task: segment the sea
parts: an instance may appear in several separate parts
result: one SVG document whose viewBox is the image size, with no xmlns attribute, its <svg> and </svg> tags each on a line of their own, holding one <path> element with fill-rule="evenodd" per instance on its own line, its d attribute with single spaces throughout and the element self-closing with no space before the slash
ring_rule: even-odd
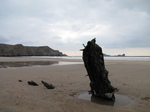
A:
<svg viewBox="0 0 150 112">
<path fill-rule="evenodd" d="M 29 67 L 27 66 L 32 67 L 30 66 L 35 67 L 40 66 L 38 67 L 45 66 L 53 66 L 64 65 L 79 64 L 83 64 L 83 62 L 66 62 L 60 61 L 56 62 L 46 61 L 47 62 L 43 61 L 42 63 L 42 60 L 39 64 L 39 61 L 34 61 L 28 62 L 30 61 L 27 61 L 23 62 L 0 62 L 0 68 L 9 68 L 24 67 Z M 104 60 L 126 60 L 141 61 L 150 61 L 150 55 L 149 57 L 141 56 L 142 57 L 138 56 L 134 56 L 130 57 L 132 56 L 128 57 L 130 56 L 120 57 L 114 57 L 108 56 L 110 57 L 104 57 Z M 58 59 L 58 58 L 61 59 L 59 58 L 64 59 L 82 59 L 82 56 L 26 56 L 24 57 L 33 58 L 50 58 L 55 59 L 53 58 Z"/>
<path fill-rule="evenodd" d="M 140 61 L 150 61 L 150 56 L 107 56 L 103 58 L 106 60 L 127 60 Z M 82 59 L 82 56 L 29 56 L 32 58 L 55 58 L 58 59 L 56 58 L 67 59 Z"/>
</svg>

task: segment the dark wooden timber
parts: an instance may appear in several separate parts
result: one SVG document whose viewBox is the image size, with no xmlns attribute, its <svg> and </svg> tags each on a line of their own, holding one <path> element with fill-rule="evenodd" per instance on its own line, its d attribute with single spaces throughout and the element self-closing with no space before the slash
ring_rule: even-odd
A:
<svg viewBox="0 0 150 112">
<path fill-rule="evenodd" d="M 46 88 L 49 89 L 54 89 L 55 87 L 51 84 L 46 83 L 48 82 L 43 81 L 41 81 Z"/>
<path fill-rule="evenodd" d="M 96 39 L 94 39 L 90 41 L 89 40 L 86 46 L 84 44 L 83 54 L 83 58 L 84 64 L 88 74 L 90 81 L 90 85 L 91 89 L 90 93 L 94 96 L 104 98 L 111 100 L 115 100 L 115 98 L 114 94 L 117 90 L 117 88 L 113 88 L 115 87 L 111 86 L 111 83 L 108 78 L 108 73 L 110 73 L 106 70 L 105 66 L 104 59 L 102 51 L 102 48 L 98 45 L 96 43 Z"/>
<path fill-rule="evenodd" d="M 34 86 L 38 86 L 38 84 L 36 82 L 32 81 L 28 81 L 28 84 Z"/>
</svg>

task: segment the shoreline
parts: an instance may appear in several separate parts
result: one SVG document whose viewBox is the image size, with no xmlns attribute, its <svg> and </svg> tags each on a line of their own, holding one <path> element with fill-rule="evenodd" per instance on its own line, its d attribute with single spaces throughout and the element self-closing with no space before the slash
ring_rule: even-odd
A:
<svg viewBox="0 0 150 112">
<path fill-rule="evenodd" d="M 82 61 L 82 57 L 75 57 L 77 56 L 73 57 L 75 56 L 71 57 L 73 56 L 63 57 L 48 56 L 30 56 L 32 57 L 28 56 L 30 57 L 0 57 L 0 62 L 9 61 L 23 61 L 21 60 L 28 61 L 41 61 L 39 60 L 44 61 L 49 61 L 47 60 L 52 61 L 56 60 L 63 61 L 67 61 L 71 62 L 71 61 L 75 62 L 79 62 Z M 150 57 L 146 57 L 148 56 L 144 57 L 104 57 L 104 60 L 107 61 L 114 61 L 112 60 L 117 61 L 150 61 Z"/>
<path fill-rule="evenodd" d="M 24 57 L 0 57 L 0 62 L 10 62 L 17 61 L 15 62 L 20 61 L 65 61 L 72 62 L 70 61 L 76 62 L 80 62 L 83 60 L 81 59 L 70 59 L 56 58 L 38 58 Z"/>
<path fill-rule="evenodd" d="M 140 112 L 146 112 L 150 111 L 149 106 L 150 108 L 150 94 L 149 96 L 150 91 L 149 87 L 150 83 L 150 61 L 132 61 L 124 60 L 126 61 L 118 60 L 105 60 L 105 64 L 106 68 L 109 72 L 108 77 L 113 86 L 118 88 L 119 90 L 116 94 L 124 95 L 136 102 L 130 106 L 117 107 L 99 104 L 88 101 L 81 99 L 76 98 L 75 95 L 76 94 L 87 92 L 90 90 L 89 83 L 90 82 L 88 77 L 85 77 L 87 73 L 85 68 L 83 64 L 66 65 L 54 66 L 30 67 L 19 67 L 10 69 L 6 68 L 0 68 L 0 88 L 1 92 L 0 97 L 0 112 L 6 112 L 4 111 L 10 112 L 14 111 L 21 112 L 48 112 L 52 111 L 56 112 L 71 112 L 69 111 L 78 112 L 92 112 L 90 111 L 99 112 L 100 110 L 103 112 L 133 112 L 133 111 Z M 82 60 L 62 59 L 51 59 L 47 58 L 43 59 L 39 58 L 25 58 L 7 57 L 9 58 L 4 57 L 0 57 L 0 62 L 27 61 L 53 61 L 78 62 L 82 62 Z M 52 90 L 48 90 L 42 85 L 41 80 L 45 81 L 54 85 L 56 88 Z M 27 82 L 32 80 L 40 85 L 36 87 L 28 85 Z M 19 82 L 18 80 L 22 80 L 24 82 Z"/>
</svg>

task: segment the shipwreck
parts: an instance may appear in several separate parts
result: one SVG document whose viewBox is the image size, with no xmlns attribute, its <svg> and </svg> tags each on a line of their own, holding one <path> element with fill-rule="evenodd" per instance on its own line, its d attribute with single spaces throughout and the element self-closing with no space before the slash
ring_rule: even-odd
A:
<svg viewBox="0 0 150 112">
<path fill-rule="evenodd" d="M 104 60 L 102 49 L 99 45 L 96 44 L 96 39 L 94 38 L 93 40 L 89 41 L 88 41 L 86 46 L 84 45 L 83 44 L 84 48 L 83 50 L 82 48 L 83 53 L 83 57 L 84 65 L 87 71 L 88 77 L 89 75 L 90 82 L 90 86 L 91 90 L 89 91 L 93 96 L 103 98 L 110 100 L 115 100 L 115 96 L 114 93 L 119 90 L 118 89 L 113 87 L 111 84 L 111 83 L 108 78 L 108 73 L 110 73 L 106 70 Z"/>
</svg>

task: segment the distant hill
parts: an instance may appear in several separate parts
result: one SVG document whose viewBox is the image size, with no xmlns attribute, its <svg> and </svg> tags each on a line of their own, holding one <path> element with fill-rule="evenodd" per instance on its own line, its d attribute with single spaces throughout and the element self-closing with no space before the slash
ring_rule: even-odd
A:
<svg viewBox="0 0 150 112">
<path fill-rule="evenodd" d="M 109 57 L 125 57 L 127 55 L 123 54 L 113 55 L 103 54 L 104 56 Z"/>
<path fill-rule="evenodd" d="M 110 55 L 103 53 L 104 56 L 110 56 Z"/>
<path fill-rule="evenodd" d="M 0 56 L 68 56 L 64 54 L 63 53 L 58 51 L 59 50 L 54 50 L 47 46 L 42 46 L 38 47 L 32 46 L 24 46 L 21 44 L 12 45 L 4 44 L 0 44 Z"/>
</svg>

